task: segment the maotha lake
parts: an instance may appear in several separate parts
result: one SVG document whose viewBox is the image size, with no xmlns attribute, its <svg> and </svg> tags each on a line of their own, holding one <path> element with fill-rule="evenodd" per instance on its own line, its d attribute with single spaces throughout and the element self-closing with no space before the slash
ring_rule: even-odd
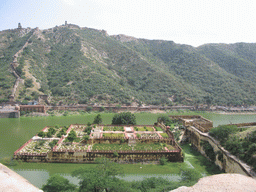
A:
<svg viewBox="0 0 256 192">
<path fill-rule="evenodd" d="M 97 114 L 90 114 L 66 116 L 55 117 L 57 116 L 43 117 L 23 117 L 19 119 L 0 119 L 0 158 L 3 159 L 13 156 L 14 151 L 24 144 L 27 141 L 46 126 L 53 126 L 58 125 L 62 126 L 72 124 L 85 124 L 92 121 Z M 186 145 L 185 150 L 186 155 L 185 163 L 170 163 L 164 166 L 160 166 L 152 164 L 146 165 L 129 165 L 131 164 L 124 165 L 127 180 L 132 180 L 131 174 L 138 175 L 135 177 L 148 177 L 152 174 L 156 174 L 160 176 L 170 177 L 177 179 L 178 175 L 177 174 L 182 166 L 195 167 L 204 175 L 210 175 L 215 173 L 211 170 L 209 170 L 209 166 L 199 164 L 200 158 L 204 158 L 201 155 L 192 153 L 190 147 Z M 57 173 L 61 174 L 70 179 L 76 181 L 69 174 L 74 170 L 82 166 L 87 166 L 89 165 L 71 164 L 61 164 L 33 163 L 21 163 L 15 166 L 8 166 L 21 175 L 29 180 L 30 182 L 40 188 L 52 174 Z M 209 113 L 195 113 L 190 112 L 186 113 L 167 113 L 170 115 L 183 115 L 187 114 L 191 115 L 194 114 L 201 115 L 206 118 L 213 121 L 214 127 L 223 124 L 236 123 L 255 122 L 256 118 L 255 114 L 249 114 L 229 115 Z M 137 124 L 144 125 L 154 124 L 157 120 L 159 114 L 145 113 L 136 113 Z M 101 113 L 104 124 L 110 124 L 111 120 L 114 115 L 113 113 Z"/>
</svg>

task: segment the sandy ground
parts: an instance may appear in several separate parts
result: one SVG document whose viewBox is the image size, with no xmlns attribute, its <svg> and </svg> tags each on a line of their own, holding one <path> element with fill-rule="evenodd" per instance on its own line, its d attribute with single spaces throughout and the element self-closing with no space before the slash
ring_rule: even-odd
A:
<svg viewBox="0 0 256 192">
<path fill-rule="evenodd" d="M 256 192 L 256 179 L 254 179 L 250 177 L 238 174 L 217 174 L 219 175 L 214 175 L 202 178 L 194 186 L 190 187 L 180 187 L 176 189 L 171 191 L 172 192 Z"/>
<path fill-rule="evenodd" d="M 33 185 L 28 181 L 18 174 L 7 167 L 0 163 L 0 192 L 44 192 Z"/>
</svg>

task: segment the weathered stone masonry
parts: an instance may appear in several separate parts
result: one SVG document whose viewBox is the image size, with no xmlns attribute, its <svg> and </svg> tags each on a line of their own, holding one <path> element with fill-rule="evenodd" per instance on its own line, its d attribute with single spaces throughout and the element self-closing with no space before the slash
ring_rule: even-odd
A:
<svg viewBox="0 0 256 192">
<path fill-rule="evenodd" d="M 206 128 L 203 127 L 204 125 L 201 127 L 194 126 L 195 124 L 191 122 L 187 124 L 186 125 L 187 121 L 183 121 L 183 124 L 186 128 L 185 137 L 188 138 L 190 143 L 203 155 L 207 157 L 207 156 L 204 150 L 203 146 L 201 146 L 202 141 L 205 141 L 209 143 L 212 147 L 214 151 L 215 155 L 215 159 L 214 163 L 227 173 L 239 173 L 248 176 L 256 178 L 256 174 L 252 169 L 252 168 L 245 163 L 243 162 L 235 156 L 231 154 L 226 150 L 213 138 L 206 132 L 202 132 L 210 128 L 207 124 Z M 252 126 L 256 124 L 256 123 L 242 123 L 240 124 L 235 124 L 239 127 L 241 127 Z M 218 158 L 220 155 L 223 156 L 222 161 Z M 189 116 L 186 116 L 185 119 L 189 119 Z M 193 116 L 191 116 L 191 120 L 192 119 L 196 118 Z M 199 115 L 197 118 L 201 118 Z M 181 115 L 179 118 L 182 119 Z"/>
</svg>

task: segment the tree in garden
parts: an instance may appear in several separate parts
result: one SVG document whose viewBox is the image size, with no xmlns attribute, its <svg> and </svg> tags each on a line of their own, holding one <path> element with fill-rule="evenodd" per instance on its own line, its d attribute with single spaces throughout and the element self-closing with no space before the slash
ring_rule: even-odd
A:
<svg viewBox="0 0 256 192">
<path fill-rule="evenodd" d="M 76 132 L 72 129 L 67 137 L 68 141 L 72 142 L 71 143 L 72 145 L 73 141 L 77 138 Z"/>
<path fill-rule="evenodd" d="M 122 112 L 124 113 L 115 114 L 112 120 L 112 124 L 116 124 L 119 125 L 117 124 L 121 125 L 119 124 L 131 125 L 135 125 L 136 123 L 136 119 L 135 115 L 130 112 Z"/>
<path fill-rule="evenodd" d="M 56 174 L 52 176 L 47 180 L 47 184 L 45 185 L 43 185 L 42 190 L 45 192 L 62 192 L 75 191 L 76 187 L 76 185 L 69 183 L 69 180 L 59 175 Z"/>
<path fill-rule="evenodd" d="M 94 119 L 93 123 L 95 124 L 99 124 L 102 123 L 102 118 L 100 114 L 98 114 Z"/>
<path fill-rule="evenodd" d="M 90 137 L 89 135 L 85 135 L 84 137 L 83 135 L 83 139 L 86 141 L 88 141 Z"/>
<path fill-rule="evenodd" d="M 41 137 L 45 137 L 45 132 L 41 131 L 39 133 L 38 131 L 38 136 Z"/>
<path fill-rule="evenodd" d="M 51 126 L 48 130 L 47 135 L 47 137 L 50 137 L 56 133 L 56 130 L 52 127 Z"/>
<path fill-rule="evenodd" d="M 49 145 L 51 148 L 52 150 L 53 148 L 56 144 L 57 144 L 58 140 L 53 140 L 53 141 L 49 143 Z"/>
</svg>

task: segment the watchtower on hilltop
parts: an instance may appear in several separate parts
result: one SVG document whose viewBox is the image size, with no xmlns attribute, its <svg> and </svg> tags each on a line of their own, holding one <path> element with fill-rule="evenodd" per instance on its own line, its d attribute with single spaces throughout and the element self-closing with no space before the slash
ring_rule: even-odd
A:
<svg viewBox="0 0 256 192">
<path fill-rule="evenodd" d="M 18 23 L 18 29 L 21 29 L 22 28 L 21 23 Z"/>
</svg>

